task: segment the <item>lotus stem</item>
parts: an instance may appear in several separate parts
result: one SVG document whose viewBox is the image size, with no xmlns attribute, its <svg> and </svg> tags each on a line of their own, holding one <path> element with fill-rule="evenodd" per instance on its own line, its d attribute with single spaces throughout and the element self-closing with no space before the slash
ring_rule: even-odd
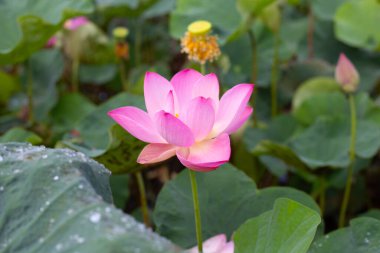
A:
<svg viewBox="0 0 380 253">
<path fill-rule="evenodd" d="M 350 141 L 349 156 L 350 162 L 348 168 L 348 173 L 343 200 L 340 211 L 339 222 L 339 228 L 341 228 L 345 226 L 347 208 L 349 201 L 351 192 L 352 182 L 353 173 L 353 169 L 355 158 L 355 153 L 356 131 L 356 109 L 355 105 L 354 96 L 351 94 L 349 94 L 349 99 L 351 118 L 351 132 Z"/>
<path fill-rule="evenodd" d="M 135 173 L 135 175 L 137 180 L 140 197 L 141 210 L 142 212 L 144 224 L 148 227 L 150 227 L 150 223 L 149 212 L 146 195 L 146 191 L 142 173 L 139 171 Z"/>
<path fill-rule="evenodd" d="M 251 81 L 254 85 L 256 83 L 257 77 L 258 68 L 257 59 L 257 43 L 256 38 L 253 31 L 250 29 L 248 32 L 249 37 L 250 39 L 252 55 L 252 66 Z M 251 102 L 252 103 L 254 108 L 256 108 L 255 103 L 256 105 L 256 98 L 258 94 L 258 89 L 256 85 L 255 89 L 255 93 L 254 91 Z M 257 125 L 257 117 L 256 113 L 253 113 L 253 124 L 255 128 Z"/>
<path fill-rule="evenodd" d="M 206 63 L 201 63 L 200 66 L 201 71 L 202 75 L 205 75 L 206 73 Z"/>
<path fill-rule="evenodd" d="M 27 89 L 28 107 L 28 120 L 30 125 L 32 125 L 34 121 L 34 109 L 33 90 L 33 82 L 32 65 L 30 60 L 29 59 L 26 69 L 27 67 Z"/>
<path fill-rule="evenodd" d="M 196 229 L 196 234 L 198 249 L 199 253 L 203 253 L 202 236 L 201 219 L 200 212 L 198 194 L 196 178 L 196 174 L 193 170 L 189 169 L 190 180 L 191 182 L 193 201 L 194 209 L 194 213 Z"/>
<path fill-rule="evenodd" d="M 121 58 L 119 61 L 119 67 L 120 77 L 122 85 L 124 91 L 128 91 L 128 85 L 127 74 L 125 70 L 125 65 L 123 60 Z"/>
<path fill-rule="evenodd" d="M 79 72 L 80 62 L 78 57 L 76 57 L 73 59 L 72 66 L 72 91 L 74 92 L 78 92 L 79 88 Z"/>
<path fill-rule="evenodd" d="M 280 40 L 279 32 L 278 31 L 273 35 L 275 36 L 274 41 L 274 51 L 272 68 L 271 73 L 271 114 L 272 118 L 276 116 L 277 112 L 277 92 L 278 72 L 279 59 L 278 52 L 279 48 Z"/>
</svg>

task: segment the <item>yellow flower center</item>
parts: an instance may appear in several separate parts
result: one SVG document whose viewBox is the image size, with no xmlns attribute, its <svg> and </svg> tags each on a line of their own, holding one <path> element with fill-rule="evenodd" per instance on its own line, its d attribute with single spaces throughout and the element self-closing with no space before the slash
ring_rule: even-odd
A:
<svg viewBox="0 0 380 253">
<path fill-rule="evenodd" d="M 118 39 L 124 39 L 128 36 L 129 32 L 129 30 L 127 28 L 123 27 L 115 27 L 117 28 L 113 29 L 113 36 Z"/>
<path fill-rule="evenodd" d="M 210 22 L 202 20 L 198 20 L 200 21 L 196 21 L 190 24 L 187 29 L 188 29 L 188 33 L 189 32 L 193 35 L 204 35 L 210 32 L 212 27 L 212 25 Z"/>
<path fill-rule="evenodd" d="M 175 117 L 178 118 L 179 116 L 179 114 L 177 113 L 175 113 Z"/>
</svg>

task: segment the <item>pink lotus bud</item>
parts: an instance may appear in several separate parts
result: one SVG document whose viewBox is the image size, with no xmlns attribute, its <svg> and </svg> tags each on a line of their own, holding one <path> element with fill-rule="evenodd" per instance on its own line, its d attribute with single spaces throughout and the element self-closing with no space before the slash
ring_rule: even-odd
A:
<svg viewBox="0 0 380 253">
<path fill-rule="evenodd" d="M 52 48 L 56 46 L 57 42 L 57 38 L 56 36 L 52 36 L 47 42 L 45 45 L 45 48 Z"/>
<path fill-rule="evenodd" d="M 81 26 L 89 22 L 87 18 L 84 16 L 79 16 L 65 21 L 64 26 L 65 29 L 70 30 L 75 30 L 79 28 Z"/>
<path fill-rule="evenodd" d="M 206 240 L 203 244 L 203 253 L 233 253 L 234 251 L 234 245 L 233 241 L 227 242 L 226 235 L 222 234 L 220 234 Z M 198 249 L 196 245 L 195 247 L 194 247 L 187 251 L 187 253 L 198 253 Z"/>
<path fill-rule="evenodd" d="M 360 77 L 355 67 L 347 57 L 342 53 L 339 58 L 336 68 L 335 73 L 335 77 L 336 81 L 340 84 L 343 90 L 348 93 L 351 93 L 356 91 L 358 86 Z"/>
</svg>

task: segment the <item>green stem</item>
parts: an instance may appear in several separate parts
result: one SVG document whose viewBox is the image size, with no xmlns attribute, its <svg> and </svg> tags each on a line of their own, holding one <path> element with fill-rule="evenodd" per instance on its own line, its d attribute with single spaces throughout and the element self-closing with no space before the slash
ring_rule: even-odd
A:
<svg viewBox="0 0 380 253">
<path fill-rule="evenodd" d="M 195 172 L 190 169 L 188 170 L 189 172 L 192 190 L 193 199 L 194 211 L 195 221 L 196 229 L 196 233 L 198 248 L 199 253 L 202 253 L 203 251 L 202 240 L 202 235 L 201 220 L 199 204 L 198 195 L 197 185 Z"/>
<path fill-rule="evenodd" d="M 206 63 L 201 63 L 200 65 L 201 69 L 200 67 L 201 71 L 201 72 L 204 76 L 206 73 Z"/>
<path fill-rule="evenodd" d="M 78 92 L 79 88 L 78 86 L 78 82 L 79 72 L 80 62 L 78 57 L 76 57 L 73 59 L 72 66 L 72 91 L 74 92 Z"/>
<path fill-rule="evenodd" d="M 137 20 L 136 23 L 135 44 L 134 42 L 135 60 L 135 66 L 139 66 L 141 62 L 141 57 L 140 52 L 141 52 L 142 34 L 142 25 L 140 20 Z"/>
<path fill-rule="evenodd" d="M 257 79 L 258 66 L 257 63 L 257 43 L 256 38 L 253 31 L 250 29 L 248 32 L 249 37 L 250 39 L 252 55 L 252 64 L 251 83 L 255 84 Z M 254 91 L 252 98 L 251 96 L 253 106 L 255 109 L 256 112 L 256 98 L 258 94 L 258 88 L 256 85 L 255 89 L 255 93 Z M 256 128 L 257 125 L 257 118 L 256 113 L 253 113 L 253 123 Z"/>
<path fill-rule="evenodd" d="M 140 201 L 144 224 L 148 227 L 150 227 L 149 211 L 147 202 L 145 186 L 142 174 L 139 170 L 138 172 L 135 173 L 135 175 L 137 180 L 140 196 Z"/>
<path fill-rule="evenodd" d="M 124 62 L 121 58 L 119 61 L 119 65 L 120 77 L 122 85 L 124 91 L 128 91 L 128 85 L 127 74 L 125 68 Z"/>
<path fill-rule="evenodd" d="M 308 20 L 307 37 L 307 44 L 308 54 L 308 58 L 311 59 L 314 57 L 314 17 L 312 9 L 310 8 L 308 16 Z"/>
<path fill-rule="evenodd" d="M 29 59 L 27 66 L 27 89 L 28 107 L 28 121 L 31 126 L 34 122 L 34 109 L 33 90 L 33 78 L 31 62 Z"/>
<path fill-rule="evenodd" d="M 271 111 L 272 119 L 277 113 L 277 90 L 278 74 L 278 70 L 279 60 L 278 53 L 280 38 L 278 30 L 274 35 L 275 36 L 274 40 L 274 51 L 272 68 L 271 75 Z"/>
<path fill-rule="evenodd" d="M 319 204 L 321 212 L 322 217 L 325 211 L 326 201 L 326 182 L 324 176 L 323 176 L 320 183 L 321 185 L 319 200 Z"/>
<path fill-rule="evenodd" d="M 353 169 L 355 158 L 355 152 L 356 130 L 356 109 L 355 105 L 354 96 L 351 94 L 349 94 L 349 100 L 351 116 L 351 127 L 350 146 L 349 153 L 350 163 L 348 169 L 348 173 L 343 200 L 340 211 L 339 222 L 339 228 L 343 228 L 345 224 L 347 207 L 349 202 L 351 191 L 353 173 Z"/>
</svg>

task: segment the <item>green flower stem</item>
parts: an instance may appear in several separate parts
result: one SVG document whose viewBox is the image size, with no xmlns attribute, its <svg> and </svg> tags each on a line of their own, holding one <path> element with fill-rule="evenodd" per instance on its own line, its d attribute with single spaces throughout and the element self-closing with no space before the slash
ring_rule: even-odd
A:
<svg viewBox="0 0 380 253">
<path fill-rule="evenodd" d="M 204 76 L 206 73 L 206 63 L 201 63 L 200 66 L 201 72 Z"/>
<path fill-rule="evenodd" d="M 258 68 L 257 59 L 257 43 L 256 38 L 253 31 L 250 29 L 248 32 L 249 37 L 250 39 L 252 55 L 252 66 L 251 81 L 254 85 L 256 83 L 257 77 Z M 256 85 L 255 89 L 255 93 L 254 91 L 252 98 L 251 96 L 251 101 L 253 105 L 253 106 L 256 110 L 256 104 L 255 106 L 256 100 L 256 98 L 258 94 L 258 88 Z M 254 126 L 257 126 L 257 118 L 256 113 L 253 113 L 253 122 Z"/>
<path fill-rule="evenodd" d="M 124 91 L 128 91 L 128 86 L 127 73 L 126 73 L 124 61 L 121 59 L 119 59 L 119 67 L 120 77 L 122 85 Z"/>
<path fill-rule="evenodd" d="M 80 62 L 78 57 L 76 57 L 73 59 L 72 66 L 72 91 L 74 92 L 78 92 L 79 88 L 78 86 L 79 72 Z"/>
<path fill-rule="evenodd" d="M 355 152 L 356 130 L 356 109 L 355 105 L 354 96 L 351 94 L 349 94 L 349 100 L 351 116 L 351 130 L 350 145 L 349 154 L 350 162 L 348 168 L 348 173 L 343 200 L 340 211 L 339 222 L 339 228 L 340 228 L 344 227 L 346 219 L 346 215 L 347 207 L 349 202 L 351 191 L 353 173 L 353 169 L 355 158 Z"/>
<path fill-rule="evenodd" d="M 201 220 L 199 204 L 198 193 L 197 187 L 196 176 L 195 172 L 193 170 L 189 169 L 190 180 L 191 182 L 193 200 L 194 210 L 195 221 L 196 229 L 196 233 L 198 248 L 199 253 L 203 253 L 202 239 L 202 235 Z"/>
<path fill-rule="evenodd" d="M 33 78 L 31 62 L 29 59 L 26 69 L 27 67 L 27 89 L 28 107 L 28 120 L 30 125 L 32 125 L 34 122 L 34 109 L 33 90 Z"/>
<path fill-rule="evenodd" d="M 137 180 L 140 196 L 140 201 L 144 224 L 148 227 L 150 227 L 149 211 L 147 202 L 145 186 L 142 174 L 139 170 L 138 172 L 135 173 L 135 175 Z"/>
<path fill-rule="evenodd" d="M 145 226 L 150 227 L 149 210 L 148 206 L 148 202 L 146 199 L 146 194 L 144 180 L 142 175 L 140 171 L 137 171 L 135 174 L 137 180 L 137 184 L 139 188 L 140 195 L 140 199 L 141 211 L 142 213 Z"/>
<path fill-rule="evenodd" d="M 138 20 L 136 22 L 135 42 L 134 44 L 135 62 L 135 66 L 139 66 L 141 63 L 141 53 L 142 35 L 142 21 Z"/>
<path fill-rule="evenodd" d="M 314 21 L 314 15 L 312 9 L 310 8 L 308 15 L 308 19 L 307 38 L 307 44 L 308 58 L 311 59 L 314 57 Z"/>
<path fill-rule="evenodd" d="M 277 112 L 277 87 L 278 77 L 279 57 L 278 53 L 279 49 L 280 39 L 279 33 L 277 30 L 274 35 L 274 51 L 272 68 L 271 73 L 271 115 L 272 117 L 276 116 Z"/>
</svg>

